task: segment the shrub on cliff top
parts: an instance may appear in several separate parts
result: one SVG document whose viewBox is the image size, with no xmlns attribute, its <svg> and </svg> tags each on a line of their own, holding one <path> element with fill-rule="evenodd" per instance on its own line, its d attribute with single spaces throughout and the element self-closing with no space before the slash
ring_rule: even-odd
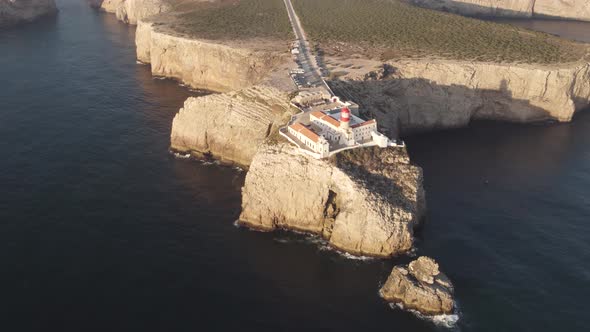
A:
<svg viewBox="0 0 590 332">
<path fill-rule="evenodd" d="M 335 50 L 357 52 L 386 60 L 398 57 L 421 56 L 486 61 L 541 63 L 565 62 L 580 59 L 585 52 L 581 45 L 563 40 L 546 34 L 529 31 L 508 25 L 478 20 L 416 7 L 393 0 L 292 0 L 296 10 L 308 35 L 327 49 L 339 42 L 347 43 L 346 47 L 336 46 Z"/>
</svg>

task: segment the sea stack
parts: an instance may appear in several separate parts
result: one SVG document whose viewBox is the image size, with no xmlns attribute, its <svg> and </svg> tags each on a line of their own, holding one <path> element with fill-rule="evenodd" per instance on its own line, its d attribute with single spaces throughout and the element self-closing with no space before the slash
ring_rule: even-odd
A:
<svg viewBox="0 0 590 332">
<path fill-rule="evenodd" d="M 394 267 L 384 286 L 380 289 L 380 296 L 389 302 L 401 304 L 403 308 L 416 310 L 425 315 L 431 315 L 448 314 L 452 313 L 455 307 L 453 297 L 454 289 L 452 283 L 444 273 L 440 272 L 438 264 L 431 258 L 422 256 L 405 266 L 398 266 Z"/>
<path fill-rule="evenodd" d="M 0 0 L 0 29 L 11 26 L 31 22 L 39 18 L 57 13 L 57 8 L 54 0 Z"/>
</svg>

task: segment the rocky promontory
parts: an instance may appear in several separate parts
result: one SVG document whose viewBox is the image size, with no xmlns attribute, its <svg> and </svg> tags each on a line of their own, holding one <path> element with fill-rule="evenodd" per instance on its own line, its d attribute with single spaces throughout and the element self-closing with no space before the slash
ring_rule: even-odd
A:
<svg viewBox="0 0 590 332">
<path fill-rule="evenodd" d="M 590 21 L 590 0 L 485 0 L 407 0 L 410 2 L 419 6 L 438 10 L 442 10 L 469 16 L 504 17 L 526 18 L 539 17 L 555 18 L 586 21 Z"/>
<path fill-rule="evenodd" d="M 30 22 L 42 17 L 57 14 L 57 8 L 54 0 L 0 0 L 0 28 L 2 28 L 19 24 Z"/>
<path fill-rule="evenodd" d="M 291 229 L 320 235 L 333 247 L 353 254 L 384 257 L 405 252 L 412 248 L 414 227 L 418 225 L 424 213 L 425 203 L 421 169 L 411 164 L 404 148 L 361 148 L 342 152 L 326 160 L 318 160 L 299 153 L 295 147 L 282 143 L 262 146 L 253 159 L 242 190 L 242 212 L 239 219 L 239 224 L 262 230 Z"/>
<path fill-rule="evenodd" d="M 269 76 L 271 72 L 284 63 L 288 58 L 286 45 L 262 41 L 252 41 L 252 43 L 225 42 L 185 36 L 180 35 L 173 30 L 165 27 L 157 23 L 140 21 L 137 26 L 136 37 L 137 57 L 139 61 L 151 64 L 152 75 L 174 78 L 192 87 L 196 88 L 222 92 L 243 89 L 259 83 Z M 288 77 L 286 71 L 283 76 Z"/>
<path fill-rule="evenodd" d="M 95 8 L 111 13 L 115 14 L 118 19 L 126 23 L 133 24 L 137 24 L 138 21 L 142 20 L 154 15 L 167 12 L 173 9 L 174 0 L 89 0 L 90 5 Z"/>
<path fill-rule="evenodd" d="M 449 314 L 453 312 L 455 306 L 453 298 L 454 287 L 446 275 L 439 271 L 439 265 L 431 258 L 422 256 L 405 266 L 398 266 L 394 267 L 390 275 L 379 293 L 386 301 L 401 304 L 403 308 L 416 310 L 423 314 L 430 315 Z"/>
<path fill-rule="evenodd" d="M 243 166 L 248 166 L 251 162 L 258 149 L 259 145 L 273 135 L 277 136 L 278 127 L 286 123 L 294 111 L 288 103 L 288 96 L 280 90 L 266 86 L 256 86 L 244 90 L 220 94 L 216 94 L 200 97 L 191 97 L 186 100 L 184 106 L 175 117 L 173 121 L 171 135 L 171 149 L 178 151 L 196 154 L 209 154 L 227 163 L 236 163 Z"/>
<path fill-rule="evenodd" d="M 359 103 L 366 114 L 377 119 L 382 126 L 393 135 L 397 133 L 404 134 L 414 132 L 467 126 L 473 120 L 490 120 L 526 123 L 547 120 L 566 122 L 570 121 L 576 112 L 587 107 L 590 103 L 590 64 L 586 62 L 557 65 L 504 64 L 500 63 L 472 62 L 453 60 L 419 60 L 409 59 L 381 63 L 378 70 L 360 72 L 343 77 L 330 83 L 335 92 L 349 97 Z"/>
</svg>

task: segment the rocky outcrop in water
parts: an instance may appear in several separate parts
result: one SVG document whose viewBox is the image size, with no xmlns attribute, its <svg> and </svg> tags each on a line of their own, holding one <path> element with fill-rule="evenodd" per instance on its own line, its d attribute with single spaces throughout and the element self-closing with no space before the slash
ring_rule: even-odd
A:
<svg viewBox="0 0 590 332">
<path fill-rule="evenodd" d="M 188 98 L 182 108 L 173 120 L 171 136 L 171 146 L 173 150 L 202 154 L 210 154 L 225 162 L 239 164 L 243 166 L 249 165 L 257 151 L 258 147 L 264 140 L 271 139 L 272 134 L 276 136 L 278 127 L 287 122 L 294 110 L 289 105 L 287 95 L 276 89 L 269 87 L 256 86 L 251 88 L 229 93 Z"/>
<path fill-rule="evenodd" d="M 537 65 L 485 63 L 441 60 L 407 60 L 384 64 L 380 70 L 331 82 L 331 86 L 337 93 L 348 97 L 360 104 L 369 116 L 376 118 L 385 131 L 393 135 L 422 131 L 467 126 L 471 120 L 492 120 L 516 122 L 532 122 L 545 120 L 570 121 L 576 112 L 587 107 L 590 103 L 590 64 L 584 63 L 548 66 Z"/>
<path fill-rule="evenodd" d="M 448 277 L 439 271 L 438 265 L 433 259 L 423 256 L 415 260 L 406 266 L 398 266 L 394 267 L 384 286 L 380 289 L 380 294 L 386 301 L 401 304 L 403 308 L 416 310 L 424 314 L 428 315 L 449 314 L 453 312 L 454 306 L 453 294 L 454 290 L 453 286 Z"/>
<path fill-rule="evenodd" d="M 105 11 L 110 13 L 114 13 L 119 20 L 131 24 L 137 24 L 138 21 L 145 19 L 154 15 L 171 11 L 173 7 L 172 1 L 168 0 L 89 0 L 91 6 Z"/>
<path fill-rule="evenodd" d="M 544 17 L 590 21 L 590 0 L 408 0 L 409 2 L 422 7 L 447 11 L 470 16 L 505 17 L 516 17 L 521 18 Z"/>
<path fill-rule="evenodd" d="M 285 48 L 278 50 L 272 46 L 265 50 L 253 47 L 256 43 L 252 43 L 252 47 L 244 46 L 233 46 L 213 41 L 178 36 L 172 31 L 161 31 L 155 23 L 139 21 L 136 36 L 137 56 L 140 61 L 151 64 L 152 73 L 157 76 L 163 76 L 177 79 L 195 88 L 205 89 L 215 91 L 229 91 L 242 89 L 259 83 L 268 76 L 271 72 L 288 59 L 288 55 Z"/>
<path fill-rule="evenodd" d="M 353 254 L 384 257 L 404 252 L 410 249 L 413 243 L 413 230 L 423 216 L 425 203 L 421 169 L 410 164 L 406 150 L 399 148 L 364 148 L 345 151 L 334 156 L 329 160 L 318 160 L 301 154 L 293 146 L 285 144 L 264 145 L 254 157 L 242 190 L 242 209 L 239 224 L 262 230 L 289 229 L 321 235 L 331 246 Z"/>
<path fill-rule="evenodd" d="M 57 13 L 57 8 L 54 0 L 0 0 L 0 28 L 2 28 L 19 24 L 31 22 L 39 18 Z"/>
</svg>

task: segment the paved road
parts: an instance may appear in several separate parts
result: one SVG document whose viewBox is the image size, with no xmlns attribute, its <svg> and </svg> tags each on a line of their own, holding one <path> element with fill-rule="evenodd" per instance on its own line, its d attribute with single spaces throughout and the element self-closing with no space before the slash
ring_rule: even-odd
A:
<svg viewBox="0 0 590 332">
<path fill-rule="evenodd" d="M 317 66 L 310 49 L 306 36 L 299 19 L 294 10 L 292 5 L 291 0 L 284 0 L 292 27 L 297 40 L 299 41 L 299 53 L 297 57 L 300 67 L 304 70 L 306 79 L 312 87 L 323 87 L 332 95 L 332 91 L 322 78 L 318 67 Z"/>
</svg>

